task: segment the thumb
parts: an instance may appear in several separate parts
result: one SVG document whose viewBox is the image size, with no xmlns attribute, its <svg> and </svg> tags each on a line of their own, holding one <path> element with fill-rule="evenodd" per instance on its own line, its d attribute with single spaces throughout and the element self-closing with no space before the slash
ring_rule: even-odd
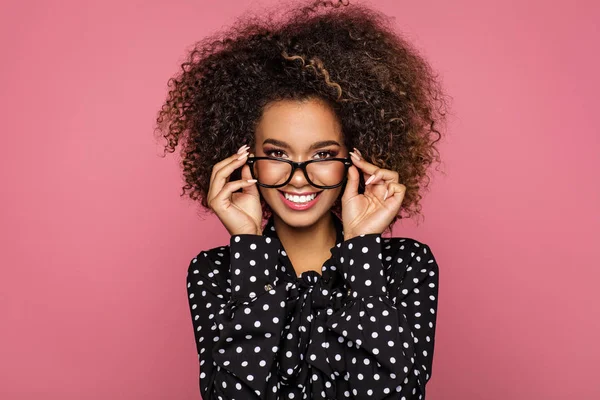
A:
<svg viewBox="0 0 600 400">
<path fill-rule="evenodd" d="M 244 186 L 242 190 L 244 193 L 259 196 L 258 187 L 257 183 L 254 183 L 247 186 Z M 254 179 L 253 178 L 250 171 L 250 167 L 247 163 L 242 167 L 241 174 L 241 178 L 246 181 L 252 179 Z"/>
<path fill-rule="evenodd" d="M 359 173 L 356 167 L 353 165 L 349 167 L 347 177 L 347 181 L 343 196 L 341 200 L 346 201 L 358 195 L 359 177 Z"/>
</svg>

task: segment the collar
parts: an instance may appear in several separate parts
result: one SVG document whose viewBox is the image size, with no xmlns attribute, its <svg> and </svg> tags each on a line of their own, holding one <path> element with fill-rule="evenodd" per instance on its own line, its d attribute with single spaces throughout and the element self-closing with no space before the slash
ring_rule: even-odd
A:
<svg viewBox="0 0 600 400">
<path fill-rule="evenodd" d="M 279 256 L 282 265 L 285 266 L 285 275 L 292 281 L 300 281 L 300 282 L 308 285 L 312 285 L 319 281 L 321 277 L 327 282 L 337 274 L 333 273 L 338 269 L 331 270 L 331 259 L 328 260 L 323 264 L 321 274 L 312 270 L 305 271 L 298 277 L 282 245 L 281 244 L 282 250 Z M 334 224 L 336 232 L 336 246 L 344 241 L 343 223 L 336 214 L 330 211 Z M 280 240 L 279 239 L 275 228 L 273 215 L 271 215 L 262 231 L 262 235 Z"/>
<path fill-rule="evenodd" d="M 344 241 L 343 223 L 337 216 L 336 214 L 330 211 L 334 224 L 336 232 L 336 244 L 341 243 Z M 277 235 L 274 223 L 274 219 L 273 215 L 271 215 L 262 231 L 262 235 L 273 238 L 279 239 L 278 235 Z"/>
</svg>

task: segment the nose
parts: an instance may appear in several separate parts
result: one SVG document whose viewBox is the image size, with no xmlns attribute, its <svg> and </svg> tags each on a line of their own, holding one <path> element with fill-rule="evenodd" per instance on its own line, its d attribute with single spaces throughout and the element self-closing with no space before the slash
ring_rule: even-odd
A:
<svg viewBox="0 0 600 400">
<path fill-rule="evenodd" d="M 310 185 L 306 178 L 305 174 L 301 168 L 297 168 L 294 172 L 290 181 L 290 184 L 297 187 L 302 187 L 308 185 Z"/>
</svg>

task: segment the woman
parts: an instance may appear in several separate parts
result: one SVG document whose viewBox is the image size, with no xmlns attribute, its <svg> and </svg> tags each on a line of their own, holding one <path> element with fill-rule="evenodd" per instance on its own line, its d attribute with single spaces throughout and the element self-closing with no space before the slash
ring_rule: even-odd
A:
<svg viewBox="0 0 600 400">
<path fill-rule="evenodd" d="M 229 245 L 202 251 L 190 262 L 186 281 L 200 367 L 199 389 L 204 399 L 423 399 L 432 371 L 438 288 L 438 266 L 428 246 L 412 238 L 383 237 L 404 211 L 410 216 L 419 214 L 421 194 L 429 165 L 438 158 L 435 144 L 441 135 L 436 125 L 443 121 L 443 94 L 429 66 L 408 43 L 394 33 L 386 17 L 363 6 L 319 1 L 287 12 L 285 19 L 269 18 L 240 20 L 229 30 L 198 43 L 182 66 L 183 71 L 169 82 L 173 87 L 157 119 L 158 129 L 168 141 L 168 152 L 183 140 L 184 191 L 217 215 L 231 236 Z"/>
</svg>

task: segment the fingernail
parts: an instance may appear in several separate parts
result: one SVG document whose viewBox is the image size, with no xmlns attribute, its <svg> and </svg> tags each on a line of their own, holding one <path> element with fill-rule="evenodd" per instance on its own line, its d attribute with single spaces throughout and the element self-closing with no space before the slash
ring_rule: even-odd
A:
<svg viewBox="0 0 600 400">
<path fill-rule="evenodd" d="M 365 183 L 365 185 L 367 185 L 371 182 L 372 182 L 375 177 L 375 175 L 372 175 Z"/>
<path fill-rule="evenodd" d="M 238 149 L 237 154 L 240 154 L 247 149 L 244 148 L 248 147 L 248 145 L 244 145 Z"/>
<path fill-rule="evenodd" d="M 251 180 L 247 180 L 247 182 L 254 183 L 258 181 L 255 179 L 249 179 Z"/>
<path fill-rule="evenodd" d="M 349 153 L 351 156 L 353 158 L 358 161 L 360 161 L 360 157 L 354 153 L 353 152 L 349 152 Z"/>
<path fill-rule="evenodd" d="M 388 192 L 387 188 L 386 191 L 384 195 L 383 201 L 385 201 L 387 197 L 388 193 Z"/>
<path fill-rule="evenodd" d="M 247 152 L 241 155 L 241 156 L 236 159 L 239 160 L 240 160 L 248 156 L 249 153 Z"/>
<path fill-rule="evenodd" d="M 357 153 L 361 156 L 362 156 L 361 152 L 357 149 L 355 147 L 354 149 L 356 152 Z"/>
</svg>

